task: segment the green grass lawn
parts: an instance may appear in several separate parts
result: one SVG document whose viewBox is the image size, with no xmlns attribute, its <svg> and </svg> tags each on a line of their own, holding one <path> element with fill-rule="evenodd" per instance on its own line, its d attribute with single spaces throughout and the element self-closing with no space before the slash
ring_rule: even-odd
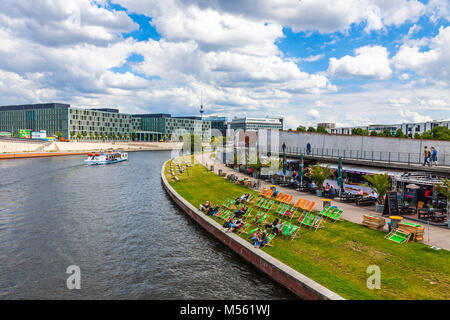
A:
<svg viewBox="0 0 450 320">
<path fill-rule="evenodd" d="M 316 231 L 301 227 L 299 239 L 289 240 L 280 235 L 275 238 L 273 247 L 265 247 L 261 249 L 282 262 L 347 299 L 450 299 L 450 252 L 443 250 L 434 250 L 419 242 L 412 242 L 398 244 L 384 238 L 385 233 L 346 221 L 335 222 L 325 222 L 324 227 Z M 208 200 L 215 204 L 222 204 L 226 198 L 235 199 L 245 193 L 257 194 L 257 192 L 229 182 L 197 164 L 190 168 L 175 182 L 165 169 L 166 175 L 172 187 L 182 196 L 196 207 Z M 367 289 L 366 282 L 370 274 L 366 273 L 368 265 L 378 265 L 381 270 L 381 289 Z M 274 206 L 270 212 L 270 222 L 276 217 L 274 212 L 278 206 Z M 255 207 L 252 212 L 254 217 L 257 211 Z M 245 234 L 240 236 L 250 241 Z M 219 222 L 223 221 L 214 217 Z"/>
</svg>

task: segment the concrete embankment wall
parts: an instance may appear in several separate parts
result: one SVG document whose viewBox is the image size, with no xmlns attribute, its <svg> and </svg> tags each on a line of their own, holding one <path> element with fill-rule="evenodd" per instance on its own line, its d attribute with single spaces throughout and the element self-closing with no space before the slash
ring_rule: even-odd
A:
<svg viewBox="0 0 450 320">
<path fill-rule="evenodd" d="M 201 226 L 220 241 L 264 273 L 302 299 L 309 300 L 344 300 L 344 298 L 335 293 L 312 280 L 286 265 L 259 249 L 255 249 L 251 244 L 235 234 L 229 233 L 225 233 L 221 225 L 201 212 L 177 193 L 169 184 L 165 176 L 164 171 L 167 161 L 163 166 L 161 173 L 162 184 L 165 189 L 174 202 L 187 214 Z"/>
<path fill-rule="evenodd" d="M 25 140 L 23 141 L 0 141 L 0 153 L 13 153 L 36 152 L 68 152 L 85 151 L 114 149 L 129 150 L 127 151 L 136 150 L 167 150 L 179 148 L 181 144 L 170 142 L 91 142 L 29 142 Z"/>
</svg>

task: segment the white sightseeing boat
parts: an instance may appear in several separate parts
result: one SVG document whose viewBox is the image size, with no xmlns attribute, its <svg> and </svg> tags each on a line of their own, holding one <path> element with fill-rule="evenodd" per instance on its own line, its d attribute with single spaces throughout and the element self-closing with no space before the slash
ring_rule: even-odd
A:
<svg viewBox="0 0 450 320">
<path fill-rule="evenodd" d="M 123 152 L 119 151 L 115 151 L 111 152 L 104 152 L 88 153 L 87 159 L 83 161 L 87 165 L 93 165 L 110 164 L 125 161 L 128 159 L 128 153 Z"/>
</svg>

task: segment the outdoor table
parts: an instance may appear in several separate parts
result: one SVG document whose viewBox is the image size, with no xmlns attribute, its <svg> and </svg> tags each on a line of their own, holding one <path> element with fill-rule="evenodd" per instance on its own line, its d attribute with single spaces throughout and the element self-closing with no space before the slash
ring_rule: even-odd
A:
<svg viewBox="0 0 450 320">
<path fill-rule="evenodd" d="M 433 215 L 433 220 L 437 222 L 443 222 L 446 217 L 447 219 L 447 215 L 435 215 L 434 217 Z"/>
<path fill-rule="evenodd" d="M 403 205 L 399 204 L 399 209 L 400 213 L 405 215 L 410 214 L 416 213 L 415 212 L 416 208 L 409 205 Z"/>
<path fill-rule="evenodd" d="M 322 199 L 323 204 L 323 208 L 331 206 L 331 201 L 333 200 L 329 199 Z"/>
</svg>

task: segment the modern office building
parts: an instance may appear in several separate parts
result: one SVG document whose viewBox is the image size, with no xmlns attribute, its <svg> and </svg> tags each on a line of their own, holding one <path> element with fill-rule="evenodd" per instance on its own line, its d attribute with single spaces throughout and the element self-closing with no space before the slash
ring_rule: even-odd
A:
<svg viewBox="0 0 450 320">
<path fill-rule="evenodd" d="M 405 134 L 409 137 L 413 137 L 417 133 L 422 134 L 423 132 L 432 130 L 434 127 L 441 126 L 445 127 L 450 128 L 450 120 L 444 120 L 442 121 L 431 121 L 419 123 L 404 123 L 400 125 L 400 128 L 404 134 Z"/>
<path fill-rule="evenodd" d="M 68 104 L 52 103 L 36 104 L 4 106 L 0 106 L 0 132 L 9 132 L 17 136 L 20 129 L 26 129 L 36 133 L 42 130 L 46 130 L 48 136 L 56 136 L 59 132 L 65 139 L 90 140 L 121 140 L 158 141 L 168 138 L 163 131 L 147 130 L 142 127 L 142 119 L 126 113 L 119 113 L 119 109 L 105 108 L 96 108 L 92 109 L 76 108 L 72 107 Z"/>
<path fill-rule="evenodd" d="M 320 127 L 322 127 L 328 130 L 328 129 L 332 129 L 335 128 L 335 123 L 317 123 L 317 128 Z"/>
<path fill-rule="evenodd" d="M 5 132 L 10 132 L 14 135 L 17 135 L 20 129 L 28 129 L 33 132 L 42 130 L 46 130 L 48 136 L 56 135 L 60 131 L 65 138 L 69 138 L 69 113 L 70 105 L 57 103 L 47 103 L 45 104 L 21 105 L 0 106 L 0 131 Z"/>
<path fill-rule="evenodd" d="M 220 131 L 222 134 L 222 136 L 226 136 L 226 131 L 228 126 L 226 117 L 217 117 L 212 116 L 208 117 L 205 117 L 204 116 L 203 121 L 210 121 L 211 123 L 211 129 L 215 129 Z"/>
<path fill-rule="evenodd" d="M 142 130 L 147 130 L 160 132 L 166 135 L 173 141 L 179 141 L 181 136 L 184 134 L 194 134 L 202 137 L 202 141 L 210 141 L 211 137 L 211 122 L 202 120 L 198 117 L 184 116 L 186 117 L 173 117 L 169 114 L 158 114 L 137 114 L 132 116 L 139 119 Z"/>
<path fill-rule="evenodd" d="M 409 137 L 413 138 L 416 133 L 423 134 L 425 131 L 429 131 L 438 126 L 442 126 L 450 128 L 450 120 L 443 120 L 441 121 L 431 121 L 419 123 L 388 124 L 387 125 L 381 124 L 375 124 L 367 126 L 348 127 L 334 128 L 327 129 L 328 132 L 332 134 L 339 134 L 352 135 L 352 129 L 359 128 L 369 131 L 369 135 L 373 131 L 380 133 L 387 129 L 391 132 L 394 136 L 398 129 L 401 129 L 403 133 Z"/>
<path fill-rule="evenodd" d="M 236 118 L 229 122 L 229 128 L 234 130 L 238 130 L 240 129 L 244 131 L 257 131 L 260 129 L 274 129 L 283 130 L 283 118 L 268 118 L 270 117 L 262 118 L 249 118 Z"/>
</svg>

